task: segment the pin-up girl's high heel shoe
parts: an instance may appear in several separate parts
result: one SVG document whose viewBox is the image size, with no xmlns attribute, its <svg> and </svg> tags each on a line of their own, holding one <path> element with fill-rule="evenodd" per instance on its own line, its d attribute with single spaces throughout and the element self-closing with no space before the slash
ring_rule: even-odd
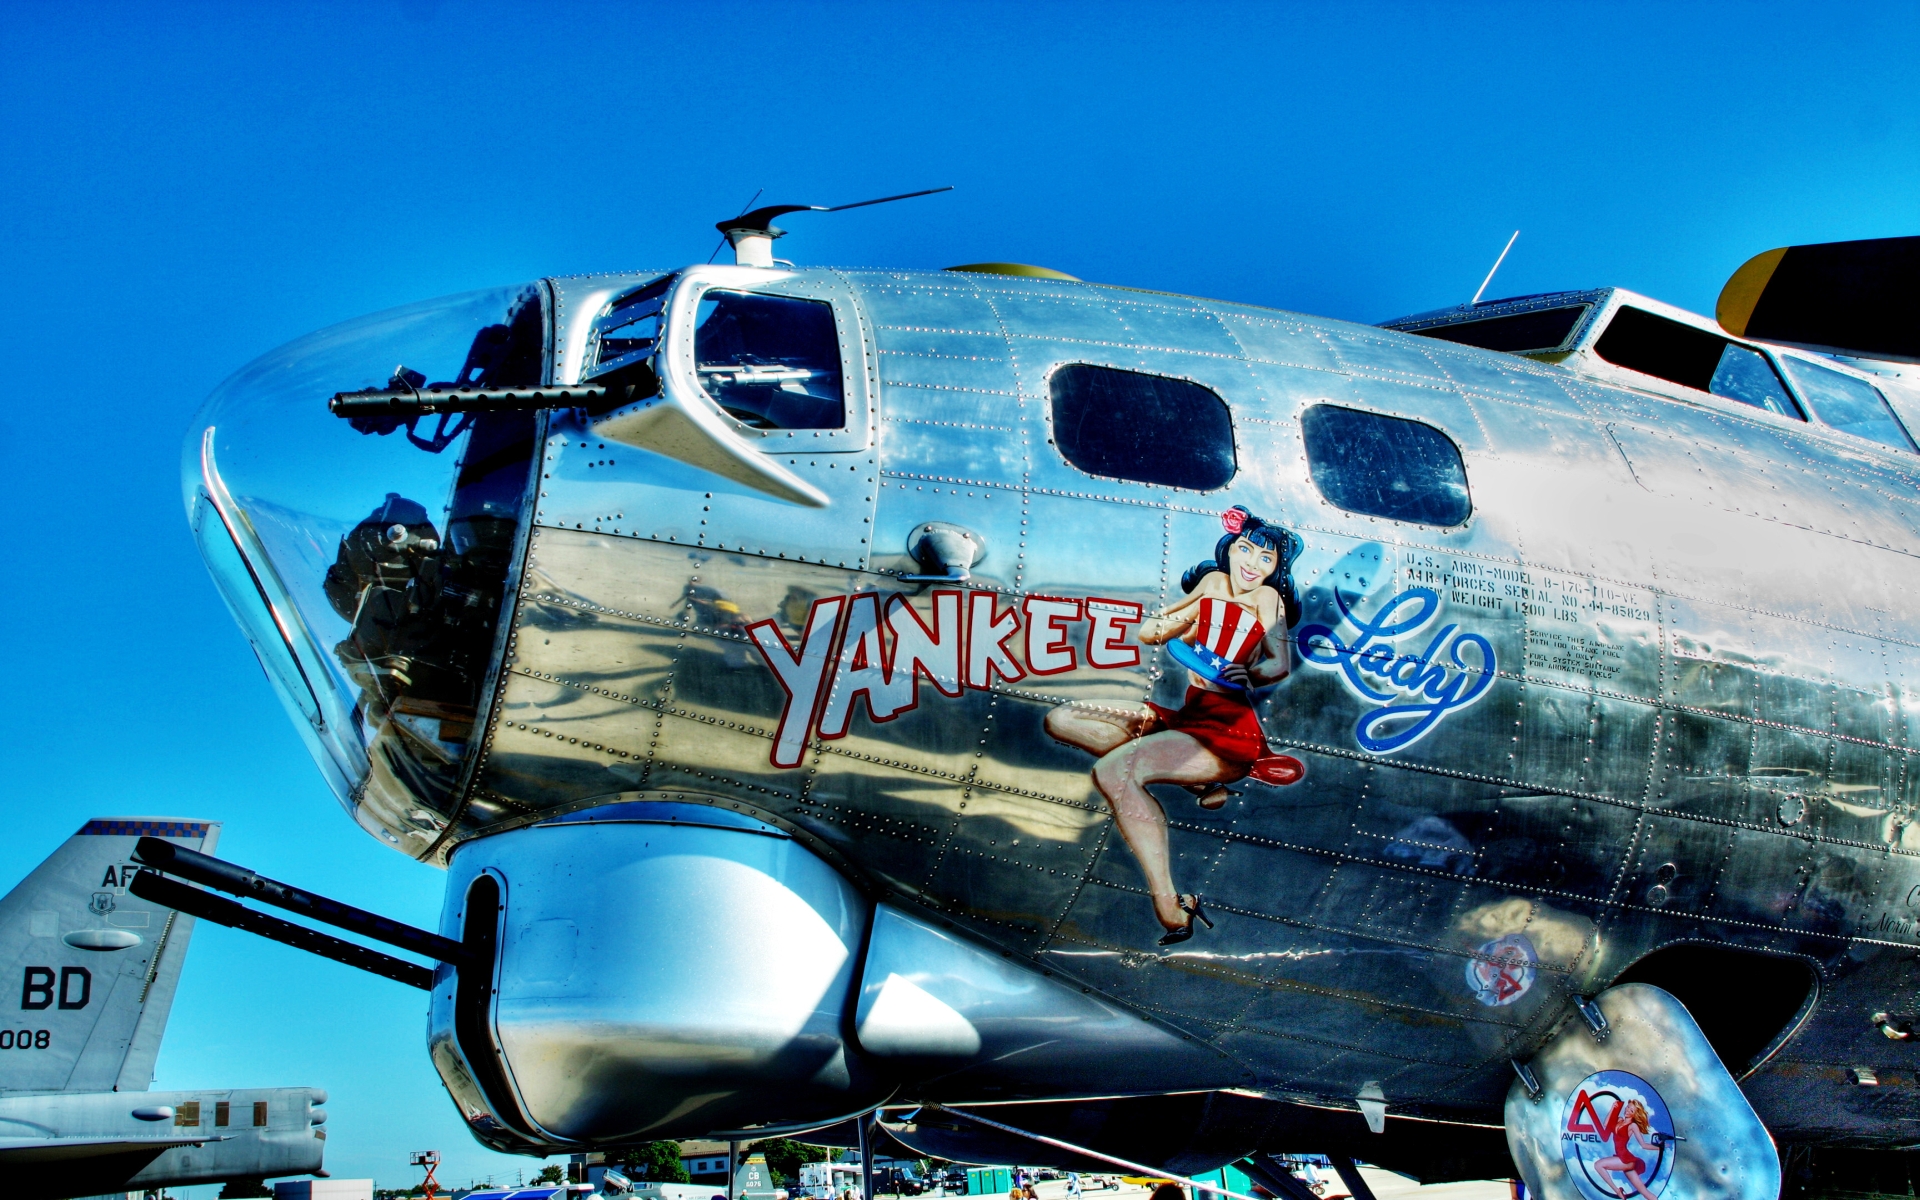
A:
<svg viewBox="0 0 1920 1200">
<path fill-rule="evenodd" d="M 1177 929 L 1170 930 L 1159 939 L 1158 943 L 1161 947 L 1175 945 L 1190 939 L 1195 932 L 1194 927 L 1197 922 L 1210 930 L 1215 926 L 1205 913 L 1198 894 L 1182 894 L 1176 897 L 1176 901 L 1181 910 L 1188 914 L 1188 923 Z"/>
<path fill-rule="evenodd" d="M 1198 785 L 1189 789 L 1195 794 L 1199 807 L 1209 811 L 1216 811 L 1224 807 L 1229 800 L 1237 798 L 1239 794 L 1222 783 L 1212 785 Z"/>
</svg>

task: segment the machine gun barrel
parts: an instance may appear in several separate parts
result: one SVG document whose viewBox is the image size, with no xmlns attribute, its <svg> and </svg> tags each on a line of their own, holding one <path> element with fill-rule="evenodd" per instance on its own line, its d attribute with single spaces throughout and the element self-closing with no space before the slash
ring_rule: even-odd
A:
<svg viewBox="0 0 1920 1200">
<path fill-rule="evenodd" d="M 134 857 L 139 862 L 184 879 L 239 896 L 255 898 L 263 902 L 438 961 L 462 964 L 471 956 L 461 943 L 262 876 L 251 870 L 155 837 L 143 837 L 136 844 Z M 218 923 L 231 923 L 211 916 Z"/>
<path fill-rule="evenodd" d="M 460 388 L 447 390 L 425 389 L 386 389 L 335 393 L 329 402 L 329 409 L 335 416 L 348 419 L 373 417 L 408 418 L 450 413 L 469 413 L 579 407 L 600 407 L 610 398 L 608 386 L 563 387 Z"/>
<path fill-rule="evenodd" d="M 140 871 L 127 886 L 133 895 L 214 923 L 251 932 L 293 947 L 424 990 L 433 990 L 433 970 L 290 922 L 253 911 L 241 904 L 183 884 L 152 871 Z"/>
</svg>

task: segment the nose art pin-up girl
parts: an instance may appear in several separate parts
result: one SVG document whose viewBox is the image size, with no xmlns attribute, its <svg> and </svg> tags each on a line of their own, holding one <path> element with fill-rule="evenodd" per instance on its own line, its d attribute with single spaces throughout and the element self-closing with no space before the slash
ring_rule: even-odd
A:
<svg viewBox="0 0 1920 1200">
<path fill-rule="evenodd" d="M 1287 629 L 1300 618 L 1290 575 L 1300 542 L 1293 534 L 1236 506 L 1221 516 L 1225 531 L 1212 558 L 1189 570 L 1181 583 L 1188 596 L 1142 624 L 1139 641 L 1164 645 L 1188 671 L 1189 685 L 1181 708 L 1074 701 L 1058 706 L 1045 719 L 1051 736 L 1099 755 L 1092 770 L 1093 782 L 1108 802 L 1120 832 L 1142 868 L 1159 922 L 1167 929 L 1159 944 L 1173 945 L 1191 938 L 1196 921 L 1211 927 L 1197 894 L 1178 892 L 1172 879 L 1165 811 L 1147 787 L 1156 783 L 1177 783 L 1194 792 L 1204 808 L 1219 808 L 1230 797 L 1226 785 L 1249 776 L 1273 784 L 1291 784 L 1304 774 L 1302 763 L 1289 756 L 1270 754 L 1247 689 L 1277 682 L 1291 670 Z"/>
</svg>

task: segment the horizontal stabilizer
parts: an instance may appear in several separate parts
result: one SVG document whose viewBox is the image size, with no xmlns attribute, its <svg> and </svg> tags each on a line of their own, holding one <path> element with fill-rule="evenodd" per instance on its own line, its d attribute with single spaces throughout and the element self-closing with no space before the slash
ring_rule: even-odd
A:
<svg viewBox="0 0 1920 1200">
<path fill-rule="evenodd" d="M 0 1097 L 0 1196 L 41 1198 L 156 1192 L 170 1186 L 320 1172 L 325 1152 L 325 1091 L 308 1087 L 256 1089 L 195 1089 L 187 1091 L 14 1094 Z"/>
<path fill-rule="evenodd" d="M 1715 315 L 1723 328 L 1738 336 L 1819 347 L 1867 357 L 1920 359 L 1920 237 L 1897 237 L 1785 247 L 1769 250 L 1750 259 L 1733 273 L 1719 296 Z"/>
<path fill-rule="evenodd" d="M 174 1147 L 232 1140 L 228 1135 L 214 1136 L 201 1135 L 192 1137 L 171 1136 L 35 1139 L 16 1139 L 0 1138 L 0 1165 L 96 1158 L 100 1156 L 125 1153 L 162 1151 Z"/>
</svg>

